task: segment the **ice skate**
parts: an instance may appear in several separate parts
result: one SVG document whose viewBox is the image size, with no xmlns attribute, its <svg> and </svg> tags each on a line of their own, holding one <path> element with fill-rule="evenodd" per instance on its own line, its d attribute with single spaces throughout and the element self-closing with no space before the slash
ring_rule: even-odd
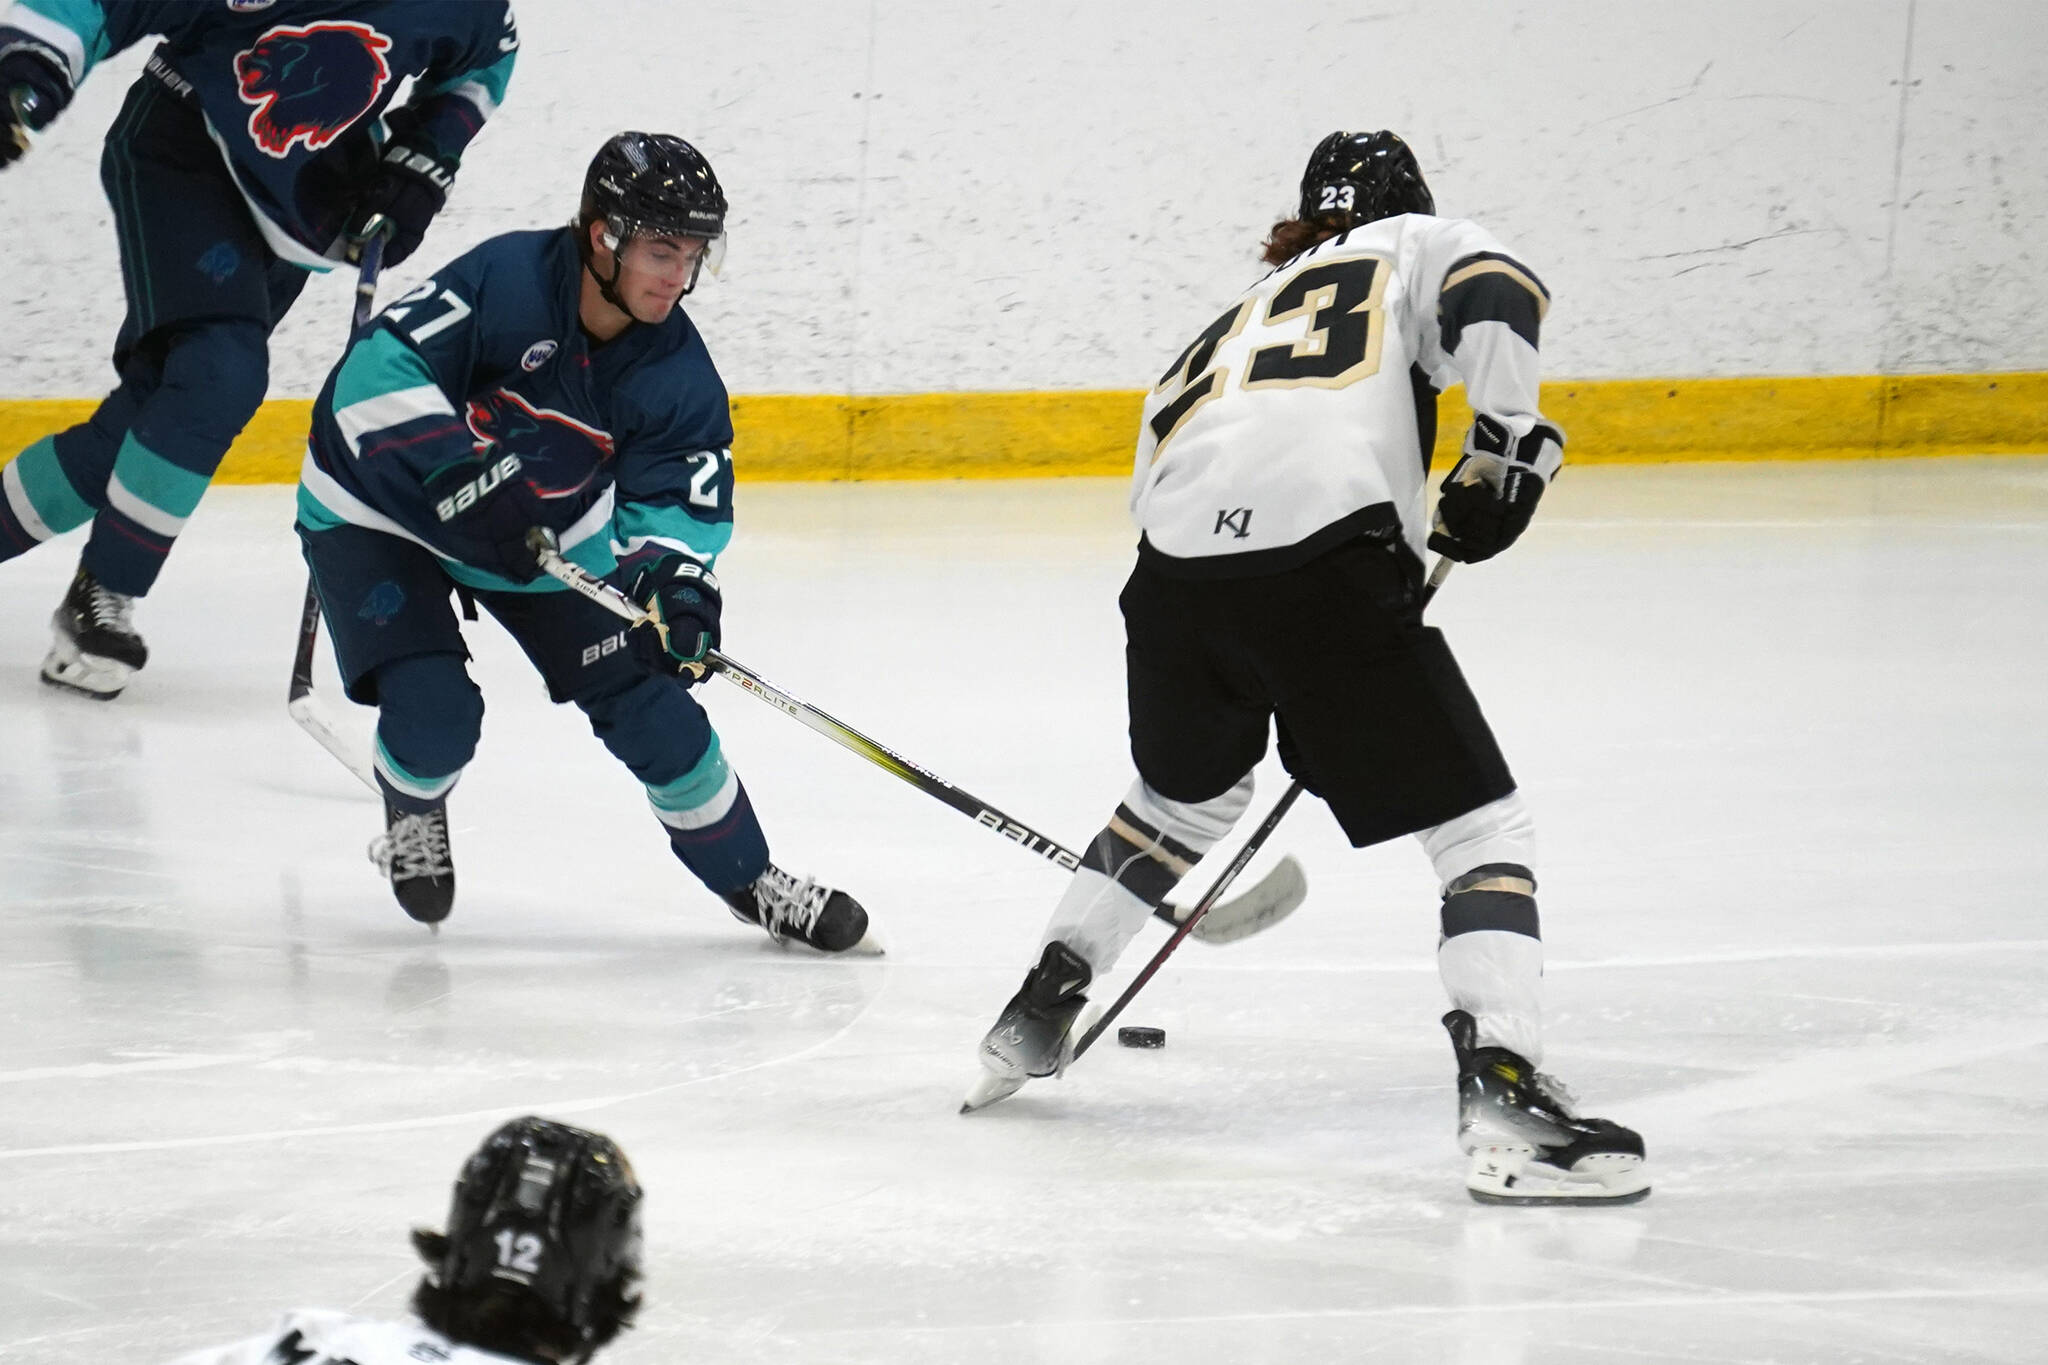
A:
<svg viewBox="0 0 2048 1365">
<path fill-rule="evenodd" d="M 425 813 L 413 814 L 398 809 L 386 801 L 386 833 L 369 845 L 369 858 L 389 877 L 395 897 L 410 917 L 435 929 L 450 914 L 455 893 L 455 880 L 445 803 L 439 803 Z"/>
<path fill-rule="evenodd" d="M 884 950 L 869 929 L 868 917 L 863 907 L 848 894 L 806 878 L 799 880 L 770 863 L 753 884 L 724 896 L 735 918 L 761 926 L 777 944 L 796 942 L 823 953 L 880 956 Z"/>
<path fill-rule="evenodd" d="M 106 590 L 82 564 L 52 619 L 55 639 L 41 667 L 42 681 L 106 701 L 118 696 L 134 673 L 145 665 L 149 651 L 131 623 L 134 598 Z"/>
<path fill-rule="evenodd" d="M 1568 1091 L 1553 1078 L 1536 1072 L 1523 1058 L 1507 1049 L 1475 1046 L 1476 1023 L 1470 1014 L 1455 1009 L 1444 1017 L 1459 1064 L 1459 1143 L 1472 1160 L 1466 1183 L 1472 1198 L 1482 1203 L 1547 1205 L 1636 1202 L 1650 1193 L 1643 1140 L 1637 1133 L 1607 1119 L 1578 1117 Z"/>
<path fill-rule="evenodd" d="M 963 1100 L 961 1113 L 973 1112 L 1013 1095 L 1028 1079 L 1059 1075 L 1073 1056 L 1075 1024 L 1087 1002 L 1085 992 L 1093 976 L 1088 963 L 1056 939 L 1046 945 L 1041 958 L 983 1038 L 978 1054 L 984 1071 Z"/>
</svg>

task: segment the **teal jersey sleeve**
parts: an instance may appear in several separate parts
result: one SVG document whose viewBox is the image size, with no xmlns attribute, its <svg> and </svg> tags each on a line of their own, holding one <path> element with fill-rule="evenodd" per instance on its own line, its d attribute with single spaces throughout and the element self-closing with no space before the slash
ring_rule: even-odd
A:
<svg viewBox="0 0 2048 1365">
<path fill-rule="evenodd" d="M 612 548 L 622 561 L 635 562 L 669 553 L 682 553 L 710 566 L 730 541 L 733 521 L 732 429 L 729 398 L 700 337 L 691 326 L 680 346 L 634 378 L 623 394 Z"/>
<path fill-rule="evenodd" d="M 394 131 L 406 127 L 442 154 L 459 161 L 465 149 L 504 100 L 517 58 L 519 39 L 513 14 L 508 4 L 505 8 L 502 32 L 457 46 L 421 76 L 407 105 L 392 118 Z"/>
<path fill-rule="evenodd" d="M 176 26 L 191 10 L 171 0 L 19 0 L 0 14 L 0 49 L 7 45 L 6 31 L 11 29 L 61 55 L 75 86 L 101 61 L 146 36 Z"/>
</svg>

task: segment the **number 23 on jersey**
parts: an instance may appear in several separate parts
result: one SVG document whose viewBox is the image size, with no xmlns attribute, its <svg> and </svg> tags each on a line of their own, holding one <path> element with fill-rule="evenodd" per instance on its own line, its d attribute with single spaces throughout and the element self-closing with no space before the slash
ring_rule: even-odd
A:
<svg viewBox="0 0 2048 1365">
<path fill-rule="evenodd" d="M 1149 419 L 1156 443 L 1152 459 L 1158 460 L 1172 437 L 1202 405 L 1222 395 L 1235 379 L 1243 390 L 1307 387 L 1340 389 L 1379 371 L 1385 324 L 1383 305 L 1388 263 L 1380 257 L 1362 256 L 1307 264 L 1285 279 L 1267 302 L 1260 326 L 1276 326 L 1306 316 L 1309 330 L 1298 340 L 1252 348 L 1241 380 L 1226 366 L 1210 367 L 1218 348 L 1240 332 L 1259 301 L 1247 298 L 1216 319 L 1185 349 L 1155 387 L 1154 393 L 1178 392 Z"/>
</svg>

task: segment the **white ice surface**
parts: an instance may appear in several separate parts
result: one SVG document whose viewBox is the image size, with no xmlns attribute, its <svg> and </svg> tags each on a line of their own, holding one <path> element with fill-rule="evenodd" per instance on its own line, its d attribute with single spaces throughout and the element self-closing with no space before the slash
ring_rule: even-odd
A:
<svg viewBox="0 0 2048 1365">
<path fill-rule="evenodd" d="M 538 1110 L 611 1131 L 650 1189 L 648 1311 L 611 1362 L 1317 1365 L 1330 1361 L 2040 1361 L 2048 1356 L 2048 914 L 2043 907 L 2048 460 L 1570 470 L 1509 558 L 1453 574 L 1436 606 L 1539 818 L 1552 1066 L 1589 1105 L 1646 1133 L 1656 1193 L 1632 1210 L 1504 1210 L 1471 1205 L 1459 1182 L 1429 869 L 1410 843 L 1355 854 L 1309 802 L 1274 840 L 1307 865 L 1310 902 L 1274 933 L 1227 949 L 1187 943 L 1125 1018 L 1167 1028 L 1165 1051 L 1103 1050 L 979 1117 L 956 1117 L 979 1035 L 1019 977 L 1062 882 L 1056 871 L 723 683 L 702 691 L 784 864 L 843 884 L 869 904 L 890 956 L 850 963 L 786 955 L 737 924 L 673 862 L 638 790 L 489 624 L 471 632 L 489 708 L 481 754 L 453 799 L 462 896 L 438 940 L 402 917 L 363 855 L 379 810 L 285 715 L 286 672 L 301 585 L 285 490 L 215 490 L 140 616 L 155 660 L 111 706 L 42 689 L 34 674 L 75 541 L 0 571 L 0 1359 L 146 1363 L 254 1331 L 288 1305 L 400 1314 L 413 1274 L 404 1229 L 439 1220 L 457 1162 L 498 1118 Z M 739 539 L 724 563 L 731 653 L 783 686 L 1070 844 L 1094 831 L 1127 785 L 1116 594 L 1131 550 L 1117 481 L 741 488 Z M 1269 761 L 1254 815 L 1280 790 Z"/>
</svg>

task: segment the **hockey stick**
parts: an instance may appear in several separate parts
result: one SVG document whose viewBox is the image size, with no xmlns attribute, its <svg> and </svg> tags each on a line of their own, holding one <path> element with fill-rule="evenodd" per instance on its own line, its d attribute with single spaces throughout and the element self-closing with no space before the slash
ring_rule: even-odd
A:
<svg viewBox="0 0 2048 1365">
<path fill-rule="evenodd" d="M 322 608 L 309 570 L 288 694 L 288 710 L 295 722 L 375 793 L 379 791 L 373 768 L 366 756 L 342 736 L 331 713 L 312 689 L 312 667 Z M 372 217 L 358 241 L 359 270 L 349 332 L 350 342 L 373 315 L 376 289 L 389 227 L 381 217 Z"/>
<path fill-rule="evenodd" d="M 738 687 L 1018 845 L 1069 871 L 1079 869 L 1080 855 L 804 701 L 786 693 L 751 670 L 713 649 L 695 669 L 716 673 Z M 1230 942 L 1277 923 L 1299 905 L 1307 890 L 1298 865 L 1288 858 L 1242 898 L 1210 907 L 1218 922 L 1207 942 Z M 666 643 L 667 626 L 615 587 L 562 558 L 553 536 L 541 527 L 529 532 L 528 543 L 543 571 L 621 619 L 654 628 Z M 1172 908 L 1180 936 L 1199 921 L 1189 912 Z"/>
<path fill-rule="evenodd" d="M 1275 806 L 1183 922 L 1115 1001 L 1093 1023 L 1072 1050 L 1074 1061 L 1087 1052 L 1158 970 L 1185 937 L 1194 932 L 1226 889 L 1245 868 L 1305 789 L 1299 780 L 1292 781 Z M 1421 607 L 1426 607 L 1455 562 L 1443 556 L 1431 571 L 1421 593 Z"/>
</svg>

